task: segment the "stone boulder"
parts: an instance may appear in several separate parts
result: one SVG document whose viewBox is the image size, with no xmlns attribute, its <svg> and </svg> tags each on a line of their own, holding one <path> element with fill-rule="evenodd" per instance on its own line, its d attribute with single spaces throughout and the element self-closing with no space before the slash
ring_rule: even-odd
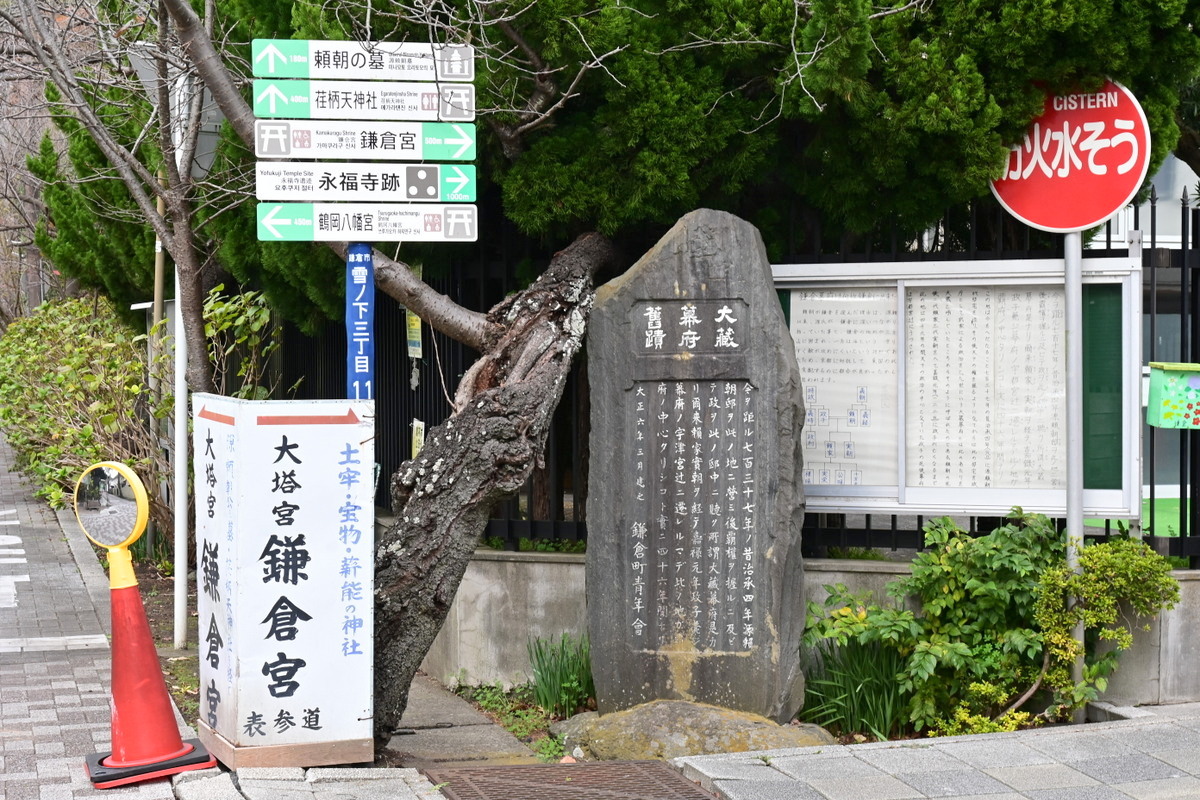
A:
<svg viewBox="0 0 1200 800">
<path fill-rule="evenodd" d="M 837 743 L 835 738 L 821 727 L 805 723 L 781 725 L 759 715 L 685 701 L 659 700 L 601 716 L 593 712 L 578 715 L 555 725 L 551 730 L 564 738 L 565 751 L 571 752 L 578 746 L 588 760 L 664 760 L 687 756 L 828 745 Z"/>
</svg>

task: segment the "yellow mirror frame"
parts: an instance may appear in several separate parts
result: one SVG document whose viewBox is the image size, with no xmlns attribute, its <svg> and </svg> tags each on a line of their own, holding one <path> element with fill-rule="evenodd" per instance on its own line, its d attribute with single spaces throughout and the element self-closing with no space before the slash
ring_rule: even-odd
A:
<svg viewBox="0 0 1200 800">
<path fill-rule="evenodd" d="M 149 502 L 145 486 L 135 472 L 127 465 L 117 462 L 106 461 L 95 463 L 84 470 L 76 484 L 73 497 L 74 511 L 78 522 L 85 535 L 91 542 L 108 550 L 110 589 L 124 588 L 137 585 L 128 548 L 144 533 L 149 517 Z M 99 541 L 91 535 L 80 514 L 79 501 L 82 487 L 93 471 L 99 469 L 107 469 L 115 471 L 126 482 L 133 494 L 136 507 L 136 514 L 130 534 L 117 544 Z"/>
</svg>

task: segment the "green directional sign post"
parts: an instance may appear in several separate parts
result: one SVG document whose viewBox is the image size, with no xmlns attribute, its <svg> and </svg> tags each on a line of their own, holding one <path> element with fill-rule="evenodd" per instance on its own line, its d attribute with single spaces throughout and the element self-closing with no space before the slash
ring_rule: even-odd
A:
<svg viewBox="0 0 1200 800">
<path fill-rule="evenodd" d="M 256 166 L 256 197 L 261 200 L 326 201 L 443 202 L 474 202 L 476 198 L 476 171 L 474 165 L 443 165 L 433 164 L 403 165 L 345 162 L 330 163 L 276 162 L 259 162 Z"/>
<path fill-rule="evenodd" d="M 256 39 L 252 41 L 252 68 L 254 77 L 279 78 L 327 78 L 331 79 L 471 82 L 474 78 L 474 49 L 468 45 L 449 45 L 409 42 L 369 42 L 347 41 Z"/>
<path fill-rule="evenodd" d="M 357 119 L 460 122 L 473 121 L 475 114 L 475 94 L 473 85 L 434 83 L 381 81 L 302 80 L 255 79 L 253 83 L 253 111 L 257 118 L 353 120 Z"/>
<path fill-rule="evenodd" d="M 360 241 L 465 242 L 476 241 L 478 237 L 477 208 L 470 204 L 392 203 L 281 203 L 263 202 L 257 206 L 258 241 Z"/>
<path fill-rule="evenodd" d="M 473 161 L 476 156 L 476 127 L 473 123 L 282 120 L 255 120 L 255 151 L 258 158 L 341 159 L 408 161 Z"/>
<path fill-rule="evenodd" d="M 477 178 L 474 161 L 476 152 L 474 48 L 470 46 L 429 43 L 257 39 L 252 42 L 253 106 L 255 117 L 256 188 L 258 240 L 272 242 L 470 242 L 478 239 Z"/>
</svg>

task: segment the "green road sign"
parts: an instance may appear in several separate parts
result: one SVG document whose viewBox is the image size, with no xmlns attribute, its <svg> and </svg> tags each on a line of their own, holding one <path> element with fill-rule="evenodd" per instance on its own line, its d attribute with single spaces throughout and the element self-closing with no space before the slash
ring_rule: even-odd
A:
<svg viewBox="0 0 1200 800">
<path fill-rule="evenodd" d="M 465 204 L 401 203 L 307 203 L 265 202 L 257 205 L 258 241 L 353 241 L 376 242 L 385 241 L 460 242 L 477 241 L 478 235 L 477 206 Z"/>
<path fill-rule="evenodd" d="M 298 202 L 323 201 L 421 202 L 434 203 L 474 202 L 476 198 L 476 171 L 474 165 L 402 164 L 343 162 L 285 162 L 261 161 L 256 164 L 256 197 L 261 200 L 282 200 Z"/>
<path fill-rule="evenodd" d="M 253 111 L 257 118 L 362 120 L 392 120 L 466 122 L 473 121 L 475 114 L 475 90 L 471 84 L 376 81 L 304 80 L 272 80 L 256 79 L 253 83 Z"/>
<path fill-rule="evenodd" d="M 449 45 L 409 42 L 379 42 L 255 39 L 252 43 L 252 68 L 254 77 L 277 78 L 326 78 L 331 79 L 471 82 L 474 78 L 474 48 L 468 45 Z"/>
<path fill-rule="evenodd" d="M 476 125 L 472 123 L 282 120 L 255 120 L 255 150 L 258 158 L 347 159 L 405 161 L 472 161 L 476 155 Z"/>
</svg>

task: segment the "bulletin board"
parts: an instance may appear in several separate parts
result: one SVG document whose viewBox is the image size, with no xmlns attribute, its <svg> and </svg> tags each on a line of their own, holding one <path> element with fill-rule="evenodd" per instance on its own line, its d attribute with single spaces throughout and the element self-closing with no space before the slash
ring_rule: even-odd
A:
<svg viewBox="0 0 1200 800">
<path fill-rule="evenodd" d="M 806 410 L 802 438 L 807 510 L 831 512 L 1002 515 L 1015 505 L 1054 516 L 1066 513 L 1065 293 L 1062 259 L 1043 260 L 777 265 L 772 270 L 787 313 L 803 381 Z M 1141 287 L 1140 252 L 1126 258 L 1084 259 L 1084 515 L 1135 519 L 1140 513 L 1140 463 Z"/>
</svg>

